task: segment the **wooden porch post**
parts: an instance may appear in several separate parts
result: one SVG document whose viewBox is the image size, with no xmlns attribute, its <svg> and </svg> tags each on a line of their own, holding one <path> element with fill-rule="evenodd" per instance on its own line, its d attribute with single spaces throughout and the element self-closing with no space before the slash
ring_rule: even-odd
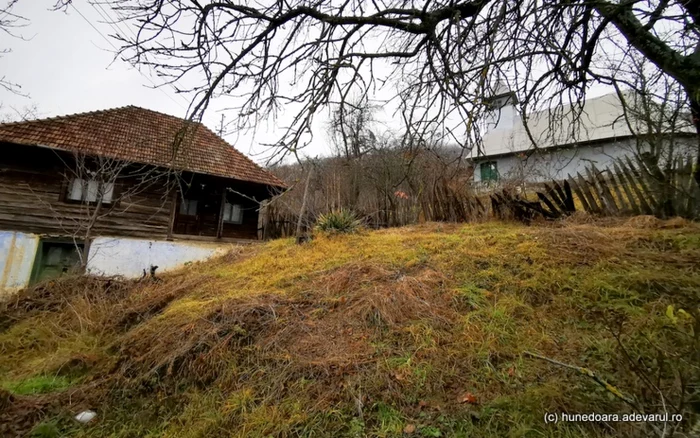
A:
<svg viewBox="0 0 700 438">
<path fill-rule="evenodd" d="M 177 199 L 177 187 L 173 186 L 170 196 L 171 200 L 170 216 L 169 221 L 169 225 L 166 240 L 171 241 L 173 240 L 174 225 L 176 213 Z"/>
<path fill-rule="evenodd" d="M 226 200 L 226 187 L 222 187 L 222 193 L 221 197 L 219 215 L 218 220 L 217 237 L 218 239 L 222 238 L 223 233 L 224 215 L 224 211 Z"/>
</svg>

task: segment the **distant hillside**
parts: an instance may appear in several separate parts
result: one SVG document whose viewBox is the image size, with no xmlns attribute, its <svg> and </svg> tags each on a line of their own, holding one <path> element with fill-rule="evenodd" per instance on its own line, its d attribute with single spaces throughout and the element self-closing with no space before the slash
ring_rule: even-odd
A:
<svg viewBox="0 0 700 438">
<path fill-rule="evenodd" d="M 158 279 L 129 282 L 75 277 L 37 286 L 6 305 L 0 314 L 0 435 L 151 437 L 357 437 L 654 436 L 664 424 L 600 422 L 544 424 L 544 413 L 622 413 L 641 408 L 650 413 L 683 412 L 685 418 L 678 431 L 690 435 L 698 423 L 700 373 L 697 369 L 700 285 L 700 227 L 678 220 L 665 221 L 643 217 L 599 223 L 559 223 L 527 227 L 508 223 L 465 225 L 430 224 L 343 236 L 318 237 L 300 247 L 288 238 L 242 249 L 218 260 Z M 526 353 L 585 368 L 613 386 L 606 389 L 586 374 Z M 85 409 L 95 410 L 97 418 L 84 426 L 71 418 Z M 660 391 L 649 391 L 648 381 Z"/>
</svg>

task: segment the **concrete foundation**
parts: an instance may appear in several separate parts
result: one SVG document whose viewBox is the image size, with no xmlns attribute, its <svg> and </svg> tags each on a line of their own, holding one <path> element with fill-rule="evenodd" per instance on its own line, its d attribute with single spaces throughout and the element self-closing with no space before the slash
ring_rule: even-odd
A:
<svg viewBox="0 0 700 438">
<path fill-rule="evenodd" d="M 87 271 L 91 274 L 105 276 L 123 276 L 127 278 L 135 278 L 143 275 L 144 270 L 148 273 L 151 266 L 157 266 L 157 273 L 179 269 L 189 262 L 202 261 L 218 255 L 222 255 L 232 248 L 231 244 L 196 242 L 175 242 L 139 239 L 100 237 L 93 240 L 88 258 Z"/>
<path fill-rule="evenodd" d="M 0 299 L 21 289 L 28 285 L 31 277 L 32 269 L 39 241 L 39 237 L 35 235 L 12 231 L 0 231 Z"/>
<path fill-rule="evenodd" d="M 137 278 L 142 276 L 144 272 L 149 273 L 151 266 L 157 266 L 157 274 L 178 269 L 192 262 L 201 261 L 224 254 L 233 247 L 234 243 L 186 241 L 168 241 L 130 238 L 98 237 L 93 240 L 88 256 L 87 273 L 102 276 L 122 276 L 126 278 Z M 0 231 L 0 300 L 8 297 L 30 284 L 37 251 L 42 238 L 38 235 L 12 231 Z"/>
</svg>

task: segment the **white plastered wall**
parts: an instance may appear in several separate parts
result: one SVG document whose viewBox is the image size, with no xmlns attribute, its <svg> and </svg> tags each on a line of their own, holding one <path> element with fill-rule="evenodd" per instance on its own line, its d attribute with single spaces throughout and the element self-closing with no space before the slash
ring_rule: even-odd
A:
<svg viewBox="0 0 700 438">
<path fill-rule="evenodd" d="M 184 266 L 190 262 L 201 261 L 224 254 L 232 248 L 232 244 L 191 242 L 175 241 L 175 242 L 155 240 L 106 237 L 99 237 L 94 240 L 90 248 L 88 259 L 87 270 L 90 274 L 106 276 L 123 276 L 127 278 L 135 278 L 143 275 L 144 269 L 147 274 L 152 266 L 157 266 L 157 273 L 175 270 Z"/>
</svg>

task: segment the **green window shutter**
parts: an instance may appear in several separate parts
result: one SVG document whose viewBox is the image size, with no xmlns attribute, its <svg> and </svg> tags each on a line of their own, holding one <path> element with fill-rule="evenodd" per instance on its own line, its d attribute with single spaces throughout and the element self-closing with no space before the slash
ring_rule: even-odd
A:
<svg viewBox="0 0 700 438">
<path fill-rule="evenodd" d="M 494 160 L 489 162 L 484 162 L 480 164 L 481 181 L 498 181 L 498 175 L 497 164 Z"/>
</svg>

